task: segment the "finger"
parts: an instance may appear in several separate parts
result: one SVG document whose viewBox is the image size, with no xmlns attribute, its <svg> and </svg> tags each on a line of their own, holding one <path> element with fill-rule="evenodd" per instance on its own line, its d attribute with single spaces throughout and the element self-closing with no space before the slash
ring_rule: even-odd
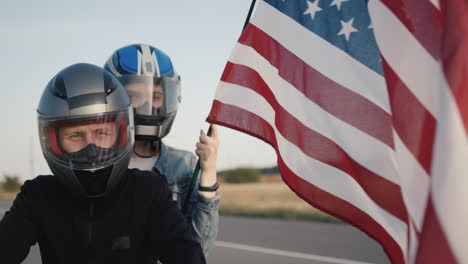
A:
<svg viewBox="0 0 468 264">
<path fill-rule="evenodd" d="M 204 147 L 202 148 L 197 148 L 196 150 L 198 153 L 203 155 L 207 157 L 213 157 L 211 156 L 215 157 L 217 156 L 217 152 L 214 148 L 208 147 Z"/>
<path fill-rule="evenodd" d="M 210 126 L 211 130 L 211 137 L 215 139 L 219 138 L 218 137 L 218 129 L 216 125 L 215 124 L 211 124 Z"/>
<path fill-rule="evenodd" d="M 196 142 L 196 148 L 199 149 L 208 149 L 209 147 L 209 145 L 207 144 L 202 143 L 198 142 L 197 144 Z"/>
<path fill-rule="evenodd" d="M 207 151 L 202 149 L 196 149 L 195 152 L 197 155 L 198 156 L 201 158 L 205 158 L 207 155 Z"/>
<path fill-rule="evenodd" d="M 202 139 L 202 138 L 207 137 L 207 136 L 204 130 L 202 129 L 200 129 L 199 141 L 203 140 Z"/>
<path fill-rule="evenodd" d="M 213 141 L 214 140 L 205 134 L 201 134 L 203 135 L 200 135 L 199 140 L 199 142 L 206 144 L 212 144 Z"/>
<path fill-rule="evenodd" d="M 207 152 L 209 151 L 203 150 L 198 149 L 196 150 L 195 151 L 195 152 L 200 159 L 200 161 L 206 162 L 205 161 L 209 160 L 211 155 Z"/>
<path fill-rule="evenodd" d="M 196 149 L 195 151 L 195 155 L 196 153 L 199 159 L 200 157 L 200 161 L 202 161 L 206 160 L 207 155 L 205 151 L 198 149 Z"/>
</svg>

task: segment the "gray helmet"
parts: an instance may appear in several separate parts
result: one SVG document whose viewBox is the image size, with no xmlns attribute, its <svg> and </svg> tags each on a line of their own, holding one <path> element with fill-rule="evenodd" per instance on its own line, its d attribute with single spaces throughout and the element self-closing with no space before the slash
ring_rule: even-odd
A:
<svg viewBox="0 0 468 264">
<path fill-rule="evenodd" d="M 137 140 L 158 141 L 169 133 L 176 115 L 181 98 L 180 76 L 176 72 L 169 57 L 162 51 L 152 46 L 143 44 L 135 44 L 121 48 L 114 52 L 105 64 L 104 68 L 118 78 L 123 85 L 130 97 L 135 111 L 135 134 Z"/>
<path fill-rule="evenodd" d="M 109 73 L 98 66 L 83 63 L 73 65 L 66 68 L 53 77 L 44 90 L 37 109 L 40 141 L 44 156 L 52 172 L 69 190 L 78 195 L 86 197 L 106 195 L 116 189 L 124 179 L 132 150 L 134 138 L 133 131 L 133 111 L 129 97 L 117 79 Z"/>
</svg>

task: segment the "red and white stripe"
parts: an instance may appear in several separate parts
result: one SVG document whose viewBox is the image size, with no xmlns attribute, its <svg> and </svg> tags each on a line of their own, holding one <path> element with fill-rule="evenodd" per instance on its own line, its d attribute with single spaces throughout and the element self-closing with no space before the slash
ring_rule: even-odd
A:
<svg viewBox="0 0 468 264">
<path fill-rule="evenodd" d="M 435 18 L 436 24 L 442 21 L 436 0 L 421 5 L 422 16 L 415 5 L 405 8 L 398 6 L 403 0 L 374 0 L 369 3 L 373 24 L 382 53 L 386 79 L 358 62 L 341 50 L 332 46 L 271 6 L 260 0 L 255 14 L 234 48 L 218 87 L 208 121 L 230 127 L 255 136 L 271 144 L 277 151 L 279 167 L 284 180 L 298 195 L 316 207 L 353 224 L 380 242 L 394 263 L 414 262 L 425 263 L 433 245 L 425 243 L 424 237 L 433 235 L 446 242 L 446 254 L 440 257 L 449 260 L 467 260 L 460 243 L 468 234 L 455 232 L 454 224 L 466 231 L 461 223 L 465 218 L 467 202 L 462 206 L 452 201 L 467 201 L 461 190 L 467 184 L 463 181 L 468 169 L 460 160 L 468 158 L 466 131 L 460 109 L 461 102 L 453 90 L 449 88 L 450 81 L 446 77 L 444 65 L 439 63 L 444 54 L 440 50 L 443 44 L 433 43 L 426 35 L 443 36 L 441 26 L 434 32 L 428 32 L 418 19 L 414 20 L 406 14 Z M 444 218 L 437 217 L 443 211 Z M 378 32 L 393 33 L 385 35 Z"/>
<path fill-rule="evenodd" d="M 468 196 L 464 190 L 468 185 L 468 141 L 466 127 L 468 80 L 466 40 L 461 41 L 466 35 L 468 26 L 466 16 L 468 10 L 466 3 L 448 0 L 437 1 L 371 0 L 368 5 L 377 40 L 383 58 L 395 132 L 395 140 L 400 141 L 395 149 L 404 200 L 408 210 L 410 226 L 410 246 L 407 258 L 407 263 L 468 263 L 468 252 L 466 248 L 468 229 L 464 224 L 468 214 Z M 456 54 L 464 58 L 456 61 L 456 57 L 447 58 Z M 457 38 L 447 38 L 453 33 L 458 34 Z M 445 23 L 447 19 L 456 20 L 450 24 Z M 447 45 L 451 46 L 452 50 L 447 50 Z M 464 80 L 453 81 L 460 77 Z"/>
</svg>

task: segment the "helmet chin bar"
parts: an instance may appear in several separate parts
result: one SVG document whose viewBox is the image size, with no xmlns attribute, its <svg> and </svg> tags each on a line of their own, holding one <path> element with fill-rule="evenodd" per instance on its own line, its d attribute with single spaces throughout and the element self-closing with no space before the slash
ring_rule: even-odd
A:
<svg viewBox="0 0 468 264">
<path fill-rule="evenodd" d="M 137 115 L 135 121 L 135 140 L 144 141 L 151 141 L 149 142 L 159 141 L 163 138 L 169 133 L 173 123 L 176 115 L 174 114 L 169 116 L 161 123 L 155 123 L 151 124 L 147 123 L 140 123 Z"/>
<path fill-rule="evenodd" d="M 163 126 L 156 126 L 140 125 L 136 125 L 135 128 L 135 140 L 154 141 L 159 140 L 161 139 L 162 131 Z"/>
</svg>

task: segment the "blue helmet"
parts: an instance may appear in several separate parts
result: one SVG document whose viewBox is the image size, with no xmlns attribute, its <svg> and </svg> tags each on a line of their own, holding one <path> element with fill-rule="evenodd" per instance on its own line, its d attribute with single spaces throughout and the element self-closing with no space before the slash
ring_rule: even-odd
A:
<svg viewBox="0 0 468 264">
<path fill-rule="evenodd" d="M 158 141 L 169 133 L 176 115 L 181 98 L 180 76 L 176 72 L 169 56 L 160 50 L 152 46 L 144 44 L 136 44 L 123 47 L 115 51 L 105 64 L 104 68 L 115 76 L 122 83 L 130 98 L 135 109 L 135 140 Z"/>
</svg>

